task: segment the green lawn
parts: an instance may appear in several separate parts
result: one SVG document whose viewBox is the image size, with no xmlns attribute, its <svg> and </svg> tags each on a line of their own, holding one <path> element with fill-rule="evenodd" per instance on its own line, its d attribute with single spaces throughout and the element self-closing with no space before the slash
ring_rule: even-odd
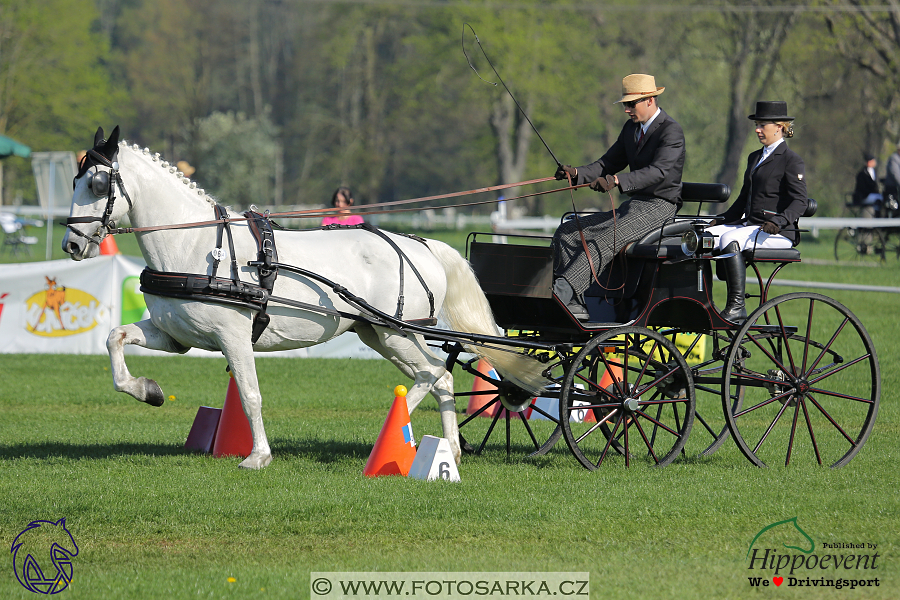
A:
<svg viewBox="0 0 900 600">
<path fill-rule="evenodd" d="M 882 403 L 874 431 L 859 455 L 848 466 L 834 471 L 802 460 L 761 470 L 751 466 L 730 441 L 712 457 L 680 459 L 665 469 L 626 468 L 617 460 L 592 473 L 580 468 L 561 441 L 545 458 L 525 459 L 526 438 L 515 428 L 512 457 L 507 460 L 501 437 L 493 438 L 483 456 L 464 456 L 460 483 L 423 482 L 396 477 L 369 479 L 361 473 L 390 405 L 394 386 L 407 381 L 386 361 L 258 358 L 263 399 L 263 414 L 275 458 L 269 467 L 256 473 L 237 469 L 238 459 L 217 459 L 183 451 L 184 442 L 199 405 L 222 406 L 227 384 L 224 360 L 186 357 L 128 357 L 131 373 L 156 379 L 171 400 L 155 409 L 113 390 L 106 356 L 0 355 L 0 538 L 10 544 L 31 520 L 65 520 L 79 548 L 66 598 L 309 598 L 310 571 L 589 571 L 592 598 L 748 598 L 774 594 L 787 598 L 897 598 L 900 594 L 900 496 L 896 493 L 900 421 L 895 392 L 900 384 L 896 294 L 828 291 L 858 315 L 874 339 L 882 368 Z M 782 587 L 752 588 L 747 577 L 773 575 L 770 571 L 748 569 L 747 548 L 764 527 L 793 517 L 817 545 L 816 555 L 849 553 L 853 550 L 824 549 L 822 544 L 877 544 L 877 570 L 800 570 L 803 578 L 879 578 L 880 586 L 852 589 Z M 876 268 L 812 264 L 789 265 L 782 278 L 900 286 L 900 266 L 895 262 Z M 441 435 L 436 402 L 427 398 L 412 417 L 414 436 Z M 10 558 L 0 570 L 0 598 L 33 598 L 15 579 Z M 766 540 L 766 546 L 784 554 L 799 554 L 782 546 L 803 542 L 795 536 Z M 829 243 L 808 241 L 803 245 L 804 257 L 828 256 Z M 134 254 L 133 235 L 116 239 L 124 253 Z M 472 389 L 472 378 L 459 374 L 457 390 Z M 798 290 L 776 286 L 772 295 Z"/>
</svg>

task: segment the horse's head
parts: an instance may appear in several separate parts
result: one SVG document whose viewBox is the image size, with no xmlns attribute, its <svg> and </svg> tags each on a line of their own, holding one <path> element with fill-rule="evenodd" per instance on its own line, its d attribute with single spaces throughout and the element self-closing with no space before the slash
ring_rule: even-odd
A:
<svg viewBox="0 0 900 600">
<path fill-rule="evenodd" d="M 62 242 L 62 249 L 75 260 L 96 257 L 99 253 L 99 246 L 111 226 L 128 211 L 128 204 L 120 203 L 116 206 L 116 188 L 121 186 L 118 170 L 118 152 L 119 128 L 117 125 L 108 139 L 104 138 L 103 128 L 97 128 L 93 146 L 81 161 L 78 172 L 73 182 L 74 191 L 70 213 L 67 223 L 67 231 Z"/>
</svg>

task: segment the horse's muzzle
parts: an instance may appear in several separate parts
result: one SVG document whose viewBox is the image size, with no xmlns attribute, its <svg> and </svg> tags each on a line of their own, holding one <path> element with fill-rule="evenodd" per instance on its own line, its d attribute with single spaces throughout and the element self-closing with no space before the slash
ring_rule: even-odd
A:
<svg viewBox="0 0 900 600">
<path fill-rule="evenodd" d="M 62 241 L 62 250 L 68 254 L 74 260 L 79 261 L 88 258 L 96 257 L 99 253 L 99 248 L 96 244 L 92 244 L 85 238 L 68 229 Z"/>
</svg>

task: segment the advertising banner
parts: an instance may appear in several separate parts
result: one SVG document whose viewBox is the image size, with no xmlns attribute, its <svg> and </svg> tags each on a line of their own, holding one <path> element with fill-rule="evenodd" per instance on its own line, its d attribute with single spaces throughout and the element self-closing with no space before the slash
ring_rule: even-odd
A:
<svg viewBox="0 0 900 600">
<path fill-rule="evenodd" d="M 118 255 L 106 255 L 82 261 L 61 260 L 0 265 L 0 353 L 107 354 L 106 340 L 111 329 L 120 325 L 136 322 L 149 317 L 139 283 L 139 276 L 145 265 L 141 258 Z M 348 333 L 326 343 L 306 348 L 259 355 L 302 357 L 377 358 L 381 356 L 363 344 L 355 334 Z M 126 354 L 161 355 L 165 353 L 126 345 Z M 198 356 L 221 356 L 220 353 L 193 349 L 187 354 Z"/>
<path fill-rule="evenodd" d="M 0 265 L 0 353 L 39 353 L 106 354 L 106 339 L 112 327 L 139 320 L 145 309 L 143 297 L 139 290 L 138 278 L 144 265 L 139 260 L 114 255 L 78 262 L 66 260 Z"/>
</svg>

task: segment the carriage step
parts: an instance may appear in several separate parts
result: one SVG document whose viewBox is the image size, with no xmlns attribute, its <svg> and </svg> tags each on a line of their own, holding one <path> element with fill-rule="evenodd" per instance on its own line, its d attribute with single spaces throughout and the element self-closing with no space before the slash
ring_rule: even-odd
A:
<svg viewBox="0 0 900 600">
<path fill-rule="evenodd" d="M 782 330 L 782 327 L 776 324 L 769 324 L 765 325 L 755 325 L 750 327 L 750 331 L 757 333 L 776 334 L 780 334 Z M 790 335 L 796 334 L 799 329 L 797 326 L 785 326 L 784 331 Z"/>
</svg>

